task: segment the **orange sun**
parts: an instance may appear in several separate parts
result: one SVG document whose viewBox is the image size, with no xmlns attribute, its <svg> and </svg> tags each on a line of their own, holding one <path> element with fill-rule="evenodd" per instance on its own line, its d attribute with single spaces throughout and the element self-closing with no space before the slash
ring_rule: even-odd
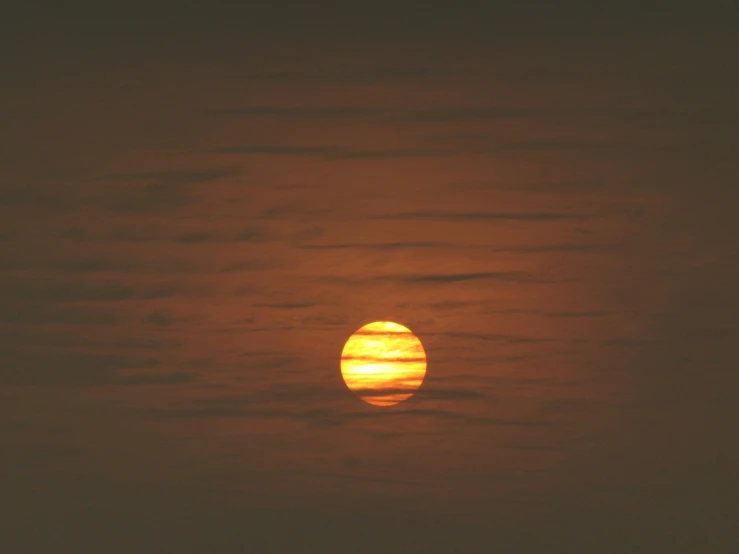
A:
<svg viewBox="0 0 739 554">
<path fill-rule="evenodd" d="M 378 406 L 390 406 L 410 398 L 421 385 L 426 373 L 426 355 L 420 340 L 407 328 L 397 323 L 381 321 L 368 324 L 362 327 L 351 336 L 343 348 L 341 359 L 341 372 L 346 385 L 365 402 Z"/>
</svg>

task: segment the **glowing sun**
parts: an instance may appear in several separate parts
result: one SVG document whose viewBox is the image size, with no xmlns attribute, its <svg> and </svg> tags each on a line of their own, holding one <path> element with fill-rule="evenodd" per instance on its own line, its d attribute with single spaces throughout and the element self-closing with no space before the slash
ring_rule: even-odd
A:
<svg viewBox="0 0 739 554">
<path fill-rule="evenodd" d="M 408 328 L 393 322 L 380 321 L 364 325 L 350 337 L 343 348 L 341 359 L 341 372 L 346 385 L 365 402 L 378 406 L 390 406 L 410 398 L 421 385 L 426 373 L 426 354 L 420 341 Z"/>
</svg>

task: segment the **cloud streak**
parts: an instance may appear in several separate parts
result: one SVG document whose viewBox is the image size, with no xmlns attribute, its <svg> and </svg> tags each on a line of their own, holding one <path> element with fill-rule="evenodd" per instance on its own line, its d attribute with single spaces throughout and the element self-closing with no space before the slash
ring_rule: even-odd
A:
<svg viewBox="0 0 739 554">
<path fill-rule="evenodd" d="M 461 249 L 466 248 L 487 250 L 492 252 L 530 254 L 557 252 L 593 252 L 607 249 L 607 245 L 584 243 L 586 244 L 568 243 L 521 246 L 500 246 L 480 244 L 451 243 L 427 241 L 402 241 L 398 242 L 372 243 L 339 243 L 317 244 L 303 244 L 295 248 L 306 250 L 372 250 L 389 251 L 409 249 Z"/>
<path fill-rule="evenodd" d="M 521 108 L 502 106 L 482 106 L 459 108 L 440 108 L 424 109 L 358 106 L 302 107 L 287 107 L 260 105 L 247 106 L 218 109 L 208 112 L 212 115 L 220 117 L 243 118 L 266 117 L 287 120 L 334 120 L 339 119 L 359 121 L 371 120 L 385 122 L 457 123 L 517 119 L 527 118 L 547 113 L 547 109 Z"/>
<path fill-rule="evenodd" d="M 417 148 L 403 149 L 354 149 L 337 146 L 289 146 L 267 145 L 256 145 L 254 146 L 246 146 L 224 147 L 213 150 L 214 154 L 235 155 L 258 155 L 282 157 L 317 157 L 327 160 L 357 160 L 366 159 L 371 160 L 417 158 L 435 158 L 453 155 L 455 151 L 442 149 L 421 149 Z"/>
<path fill-rule="evenodd" d="M 592 219 L 596 215 L 591 213 L 551 212 L 461 212 L 429 211 L 411 211 L 376 215 L 370 217 L 374 219 L 391 220 L 430 220 L 466 222 L 475 221 L 513 221 L 542 222 L 572 220 L 585 220 Z"/>
</svg>

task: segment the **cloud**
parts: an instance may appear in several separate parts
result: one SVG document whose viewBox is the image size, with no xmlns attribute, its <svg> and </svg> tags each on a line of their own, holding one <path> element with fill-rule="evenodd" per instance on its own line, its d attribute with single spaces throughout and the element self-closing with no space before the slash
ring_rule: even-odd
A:
<svg viewBox="0 0 739 554">
<path fill-rule="evenodd" d="M 498 152 L 515 151 L 529 152 L 534 151 L 553 151 L 574 150 L 597 151 L 606 151 L 630 153 L 639 152 L 654 152 L 688 150 L 697 146 L 691 143 L 679 144 L 649 144 L 629 142 L 619 142 L 575 141 L 560 140 L 556 141 L 528 141 L 494 146 L 493 150 Z"/>
<path fill-rule="evenodd" d="M 373 243 L 340 243 L 318 244 L 306 244 L 297 246 L 298 249 L 313 250 L 345 250 L 349 249 L 370 250 L 391 250 L 422 248 L 435 248 L 450 249 L 473 248 L 489 250 L 496 252 L 529 254 L 553 252 L 591 252 L 605 249 L 606 246 L 598 244 L 586 244 L 568 243 L 525 246 L 497 246 L 482 244 L 470 244 L 423 241 L 401 242 Z"/>
<path fill-rule="evenodd" d="M 238 242 L 263 242 L 269 238 L 269 234 L 267 229 L 263 228 L 250 228 L 244 230 L 237 235 L 234 240 Z"/>
<path fill-rule="evenodd" d="M 192 186 L 216 181 L 238 175 L 240 171 L 233 168 L 212 168 L 195 170 L 169 170 L 116 174 L 114 178 L 125 183 L 137 183 L 142 186 L 127 188 L 115 192 L 120 197 L 109 205 L 110 210 L 121 212 L 145 212 L 163 209 L 177 208 L 188 204 L 190 191 Z"/>
<path fill-rule="evenodd" d="M 114 175 L 115 178 L 124 181 L 138 181 L 147 183 L 147 187 L 152 190 L 174 186 L 179 186 L 196 184 L 214 181 L 238 175 L 240 170 L 228 167 L 187 170 L 175 169 L 177 170 L 163 170 L 147 172 L 143 172 L 123 173 Z"/>
<path fill-rule="evenodd" d="M 491 333 L 479 333 L 456 331 L 450 331 L 441 333 L 425 333 L 426 336 L 437 336 L 478 340 L 493 342 L 504 342 L 513 344 L 526 343 L 532 343 L 551 342 L 556 339 L 534 337 L 510 335 Z M 497 361 L 517 361 L 523 359 L 531 359 L 528 356 L 524 357 L 517 356 L 512 358 L 509 357 L 504 360 L 502 359 Z"/>
<path fill-rule="evenodd" d="M 32 350 L 14 349 L 4 349 L 3 362 L 0 368 L 0 384 L 11 386 L 66 387 L 91 386 L 112 384 L 118 381 L 116 373 L 124 370 L 147 369 L 158 366 L 158 361 L 154 359 L 144 359 L 124 356 L 59 350 L 40 350 L 36 348 Z"/>
<path fill-rule="evenodd" d="M 511 419 L 481 416 L 458 411 L 418 408 L 407 405 L 398 410 L 345 411 L 338 408 L 292 409 L 288 407 L 274 408 L 255 408 L 246 404 L 227 404 L 175 409 L 156 409 L 149 412 L 153 417 L 164 419 L 196 418 L 290 419 L 308 422 L 318 427 L 337 427 L 348 424 L 352 420 L 406 419 L 415 417 L 428 418 L 473 424 L 513 427 L 538 427 L 552 425 L 554 422 L 538 419 Z"/>
<path fill-rule="evenodd" d="M 39 189 L 27 187 L 20 187 L 0 190 L 0 206 L 31 206 L 52 208 L 61 206 L 64 202 L 62 197 Z"/>
<path fill-rule="evenodd" d="M 553 312 L 541 314 L 545 317 L 550 318 L 574 318 L 603 317 L 607 316 L 616 315 L 616 312 L 604 311 L 588 311 L 584 312 Z"/>
<path fill-rule="evenodd" d="M 458 123 L 502 120 L 527 118 L 548 112 L 542 109 L 489 106 L 458 108 L 439 108 L 423 109 L 383 107 L 353 106 L 305 107 L 290 107 L 255 105 L 212 110 L 210 114 L 220 117 L 245 118 L 268 117 L 285 120 L 322 120 L 379 121 L 387 123 L 407 122 L 424 123 Z"/>
<path fill-rule="evenodd" d="M 526 118 L 546 113 L 546 110 L 541 109 L 521 108 L 499 107 L 484 107 L 461 108 L 426 110 L 413 112 L 411 117 L 416 121 L 437 122 L 474 122 L 490 120 L 513 119 L 517 119 Z"/>
<path fill-rule="evenodd" d="M 438 285 L 451 284 L 470 281 L 481 281 L 485 280 L 516 283 L 538 283 L 561 282 L 541 278 L 525 272 L 515 271 L 495 271 L 493 272 L 451 273 L 437 274 L 396 274 L 359 276 L 345 275 L 341 276 L 329 275 L 318 277 L 319 280 L 347 285 L 361 285 L 369 283 L 395 282 L 403 284 L 424 285 Z"/>
<path fill-rule="evenodd" d="M 428 158 L 442 157 L 451 155 L 455 152 L 450 150 L 430 149 L 350 149 L 337 146 L 290 146 L 259 145 L 255 146 L 235 147 L 226 147 L 213 150 L 215 154 L 239 154 L 277 156 L 318 157 L 329 160 L 373 159 Z"/>
<path fill-rule="evenodd" d="M 595 214 L 585 213 L 559 212 L 450 212 L 428 211 L 414 211 L 370 216 L 374 219 L 397 220 L 439 220 L 468 222 L 473 221 L 517 221 L 540 222 L 571 220 L 584 220 L 593 218 Z"/>
<path fill-rule="evenodd" d="M 445 284 L 476 280 L 516 281 L 517 282 L 528 281 L 527 274 L 520 272 L 478 272 L 474 273 L 438 274 L 430 274 L 408 275 L 396 277 L 388 277 L 385 279 L 396 280 L 411 284 Z"/>
<path fill-rule="evenodd" d="M 116 229 L 113 229 L 108 236 L 108 240 L 117 242 L 132 243 L 137 243 L 154 241 L 160 238 L 159 232 L 155 229 L 151 228 L 120 228 Z"/>
<path fill-rule="evenodd" d="M 450 150 L 432 149 L 384 149 L 380 150 L 349 150 L 341 151 L 329 156 L 332 159 L 344 160 L 345 159 L 387 159 L 410 158 L 434 158 L 450 156 L 455 153 Z"/>
<path fill-rule="evenodd" d="M 247 74 L 245 78 L 275 81 L 309 82 L 313 81 L 329 83 L 339 83 L 352 82 L 365 83 L 377 81 L 385 82 L 392 81 L 438 80 L 445 81 L 451 78 L 469 77 L 470 73 L 466 72 L 447 70 L 441 70 L 437 68 L 412 68 L 390 69 L 366 70 L 315 71 L 272 71 Z"/>
<path fill-rule="evenodd" d="M 174 322 L 173 318 L 167 315 L 155 312 L 150 314 L 149 314 L 143 319 L 144 323 L 152 325 L 161 326 L 166 326 L 170 325 Z"/>
<path fill-rule="evenodd" d="M 177 282 L 167 281 L 133 285 L 118 281 L 110 281 L 102 283 L 88 283 L 78 280 L 48 278 L 42 279 L 19 279 L 7 278 L 0 281 L 0 299 L 40 302 L 116 302 L 135 299 L 156 299 L 173 297 L 192 293 L 199 295 L 208 293 L 208 288 L 200 285 L 190 286 Z"/>
<path fill-rule="evenodd" d="M 206 232 L 195 232 L 181 235 L 176 238 L 176 242 L 184 244 L 192 244 L 206 242 L 215 242 L 218 238 L 214 233 Z"/>
<path fill-rule="evenodd" d="M 115 384 L 128 385 L 175 385 L 195 382 L 197 377 L 195 373 L 176 372 L 169 373 L 139 373 L 122 376 L 115 379 Z"/>
<path fill-rule="evenodd" d="M 466 400 L 486 398 L 484 393 L 477 391 L 457 389 L 457 390 L 448 388 L 432 389 L 426 386 L 425 386 L 422 392 L 416 394 L 420 394 L 424 400 Z"/>
<path fill-rule="evenodd" d="M 255 154 L 275 156 L 327 156 L 339 151 L 338 147 L 328 146 L 320 146 L 316 147 L 304 146 L 250 146 L 246 147 L 229 147 L 216 149 L 213 153 L 224 154 Z"/>
<path fill-rule="evenodd" d="M 588 252 L 601 251 L 607 249 L 607 246 L 600 244 L 588 244 L 566 243 L 556 244 L 530 246 L 502 247 L 492 247 L 493 250 L 501 252 L 528 254 L 556 252 Z"/>
<path fill-rule="evenodd" d="M 222 268 L 221 271 L 223 273 L 230 273 L 242 271 L 247 271 L 259 269 L 265 267 L 265 264 L 257 261 L 249 260 L 251 261 L 245 261 L 235 262 L 228 265 Z"/>
<path fill-rule="evenodd" d="M 381 114 L 385 111 L 375 108 L 361 107 L 341 106 L 322 108 L 299 108 L 264 106 L 247 106 L 245 107 L 228 108 L 211 111 L 213 115 L 221 116 L 242 117 L 267 116 L 289 119 L 322 119 L 351 118 L 364 116 Z"/>
<path fill-rule="evenodd" d="M 129 265 L 117 263 L 100 257 L 96 258 L 91 258 L 76 260 L 63 260 L 50 265 L 47 269 L 55 271 L 73 273 L 91 273 L 117 271 L 125 271 L 130 269 Z"/>
<path fill-rule="evenodd" d="M 345 243 L 323 244 L 313 244 L 301 245 L 297 247 L 298 249 L 315 250 L 332 250 L 355 249 L 390 250 L 412 248 L 444 248 L 458 246 L 450 243 L 432 242 L 417 241 L 419 242 L 403 242 L 381 243 Z"/>
<path fill-rule="evenodd" d="M 298 309 L 309 308 L 315 306 L 315 304 L 309 303 L 258 303 L 252 305 L 255 307 L 267 308 L 280 309 Z"/>
</svg>

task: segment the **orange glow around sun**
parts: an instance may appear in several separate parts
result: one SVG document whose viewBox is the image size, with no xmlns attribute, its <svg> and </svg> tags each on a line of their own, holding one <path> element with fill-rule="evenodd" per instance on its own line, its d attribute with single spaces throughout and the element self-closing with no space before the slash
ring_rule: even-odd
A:
<svg viewBox="0 0 739 554">
<path fill-rule="evenodd" d="M 345 344 L 341 358 L 341 372 L 346 385 L 364 401 L 375 406 L 390 406 L 410 398 L 421 385 L 426 373 L 426 355 L 420 340 L 407 328 L 397 323 L 380 321 L 368 324 L 356 331 Z"/>
</svg>

